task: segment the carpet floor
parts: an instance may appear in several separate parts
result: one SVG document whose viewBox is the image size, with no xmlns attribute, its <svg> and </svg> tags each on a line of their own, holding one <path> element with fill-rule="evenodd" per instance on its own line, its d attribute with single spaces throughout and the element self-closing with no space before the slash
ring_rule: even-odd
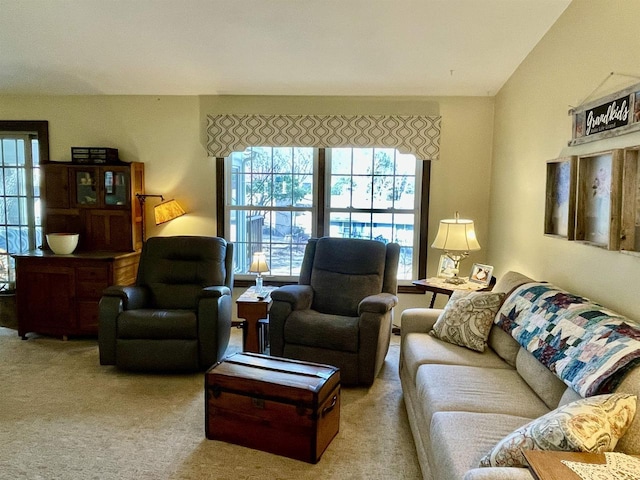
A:
<svg viewBox="0 0 640 480">
<path fill-rule="evenodd" d="M 383 370 L 371 388 L 342 388 L 340 430 L 318 464 L 314 465 L 271 454 L 204 438 L 204 374 L 174 375 L 131 374 L 99 365 L 96 339 L 72 339 L 68 341 L 41 336 L 32 336 L 24 342 L 13 329 L 0 327 L 0 480 L 86 480 L 135 479 L 152 480 L 231 479 L 235 480 L 290 479 L 420 479 L 420 472 L 404 406 L 398 373 L 399 337 L 394 336 Z M 235 328 L 227 354 L 239 351 L 241 343 L 241 332 Z"/>
</svg>

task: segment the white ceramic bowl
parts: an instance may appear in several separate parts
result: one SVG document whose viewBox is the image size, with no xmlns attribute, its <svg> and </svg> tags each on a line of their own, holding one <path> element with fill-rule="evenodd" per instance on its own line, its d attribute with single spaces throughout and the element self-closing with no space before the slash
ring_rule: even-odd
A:
<svg viewBox="0 0 640 480">
<path fill-rule="evenodd" d="M 52 233 L 46 235 L 48 245 L 55 254 L 72 254 L 78 244 L 79 234 L 75 233 Z"/>
</svg>

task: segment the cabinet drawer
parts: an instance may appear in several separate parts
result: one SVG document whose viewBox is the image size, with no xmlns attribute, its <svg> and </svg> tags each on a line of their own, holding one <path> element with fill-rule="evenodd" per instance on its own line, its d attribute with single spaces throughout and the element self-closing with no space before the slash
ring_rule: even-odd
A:
<svg viewBox="0 0 640 480">
<path fill-rule="evenodd" d="M 95 281 L 108 282 L 108 269 L 105 265 L 105 267 L 78 267 L 76 270 L 76 276 L 79 281 Z"/>
<path fill-rule="evenodd" d="M 77 308 L 78 328 L 82 333 L 91 334 L 98 334 L 99 318 L 99 310 L 97 301 L 77 301 Z"/>
<path fill-rule="evenodd" d="M 102 295 L 103 290 L 109 286 L 107 282 L 89 282 L 86 281 L 82 282 L 78 282 L 76 286 L 76 293 L 78 298 L 87 299 L 99 299 Z"/>
</svg>

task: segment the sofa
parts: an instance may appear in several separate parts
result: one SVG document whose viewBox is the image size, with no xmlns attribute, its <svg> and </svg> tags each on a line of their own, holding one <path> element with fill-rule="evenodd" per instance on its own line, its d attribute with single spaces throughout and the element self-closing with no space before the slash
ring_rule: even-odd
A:
<svg viewBox="0 0 640 480">
<path fill-rule="evenodd" d="M 519 458 L 520 452 L 506 454 L 510 442 L 517 446 L 520 438 L 529 442 L 527 448 L 556 450 L 615 451 L 640 456 L 640 412 L 635 416 L 637 400 L 640 395 L 640 325 L 585 299 L 568 293 L 549 284 L 539 283 L 517 272 L 509 272 L 500 278 L 491 292 L 481 295 L 474 293 L 480 312 L 488 312 L 489 318 L 483 345 L 465 345 L 465 337 L 470 330 L 451 328 L 471 296 L 454 293 L 444 309 L 414 308 L 405 310 L 401 317 L 401 347 L 399 371 L 407 413 L 423 477 L 430 480 L 470 480 L 533 479 L 527 465 L 509 466 L 510 455 Z M 595 379 L 584 364 L 577 366 L 563 359 L 550 343 L 541 354 L 540 340 L 534 340 L 531 332 L 554 333 L 548 323 L 560 321 L 555 317 L 569 317 L 574 300 L 582 307 L 600 308 L 608 317 L 619 320 L 616 338 L 622 338 L 625 346 L 631 348 L 619 362 L 622 366 L 616 372 Z M 564 420 L 554 423 L 560 414 L 571 421 L 575 406 L 582 412 L 586 405 L 603 414 L 603 427 L 614 429 L 599 439 L 597 448 L 586 443 L 581 447 L 572 436 L 558 447 L 554 438 L 540 438 L 535 435 L 550 435 L 549 417 L 553 427 L 565 428 Z M 564 301 L 552 305 L 551 313 L 541 314 L 535 305 L 536 291 Z M 619 408 L 613 420 L 599 402 L 614 401 Z M 572 337 L 574 344 L 569 348 L 581 348 L 589 343 Z M 602 320 L 594 314 L 584 313 L 590 324 Z M 558 345 L 566 349 L 566 334 Z M 572 327 L 574 337 L 581 328 Z M 526 336 L 524 341 L 513 332 Z"/>
</svg>

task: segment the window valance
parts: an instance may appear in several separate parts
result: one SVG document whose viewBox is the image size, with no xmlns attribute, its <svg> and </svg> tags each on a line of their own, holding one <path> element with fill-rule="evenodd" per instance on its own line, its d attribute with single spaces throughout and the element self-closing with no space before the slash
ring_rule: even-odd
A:
<svg viewBox="0 0 640 480">
<path fill-rule="evenodd" d="M 226 157 L 235 151 L 242 151 L 251 146 L 283 146 L 326 147 L 374 147 L 395 148 L 402 153 L 413 154 L 420 160 L 435 160 L 439 158 L 439 147 L 441 124 L 441 116 L 365 115 L 207 115 L 207 149 L 210 157 Z"/>
</svg>

